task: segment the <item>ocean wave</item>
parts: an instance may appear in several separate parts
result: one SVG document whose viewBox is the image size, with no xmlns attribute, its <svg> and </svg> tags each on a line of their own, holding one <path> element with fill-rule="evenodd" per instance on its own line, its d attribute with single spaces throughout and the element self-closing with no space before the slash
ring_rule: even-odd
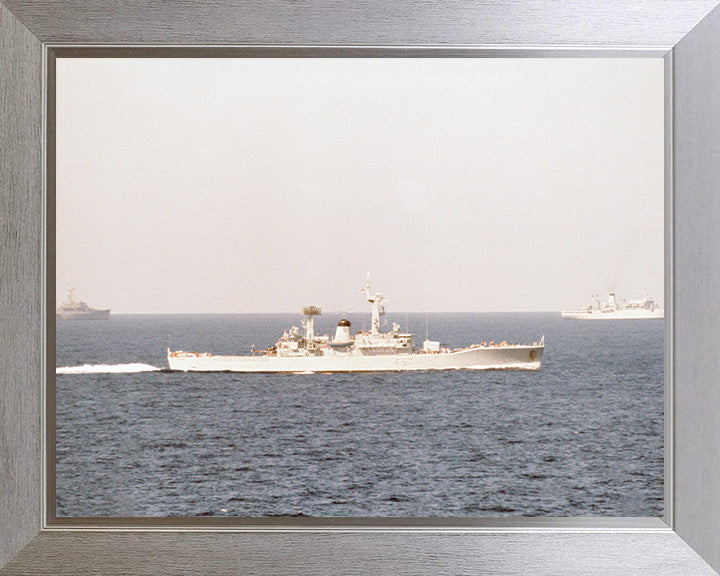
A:
<svg viewBox="0 0 720 576">
<path fill-rule="evenodd" d="M 112 373 L 133 373 L 155 371 L 159 371 L 163 369 L 151 365 L 139 363 L 131 363 L 127 364 L 101 365 L 93 365 L 87 364 L 79 366 L 56 367 L 56 374 L 89 374 Z"/>
</svg>

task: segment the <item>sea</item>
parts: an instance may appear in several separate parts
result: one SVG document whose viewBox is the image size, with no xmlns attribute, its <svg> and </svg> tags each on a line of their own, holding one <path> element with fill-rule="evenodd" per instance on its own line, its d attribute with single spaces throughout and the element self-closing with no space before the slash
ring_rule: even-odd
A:
<svg viewBox="0 0 720 576">
<path fill-rule="evenodd" d="M 546 338 L 541 370 L 458 370 L 407 372 L 279 374 L 189 373 L 168 371 L 166 349 L 243 355 L 272 345 L 284 331 L 302 320 L 297 314 L 111 315 L 108 321 L 58 321 L 56 331 L 56 516 L 61 517 L 413 517 L 662 516 L 663 508 L 664 321 L 577 321 L 562 319 L 559 313 L 425 313 L 397 315 L 392 319 L 414 334 L 417 347 L 427 335 L 454 349 L 483 341 L 530 343 Z M 326 314 L 316 319 L 316 334 L 333 334 L 340 315 Z M 356 330 L 369 329 L 369 315 L 345 314 Z"/>
</svg>

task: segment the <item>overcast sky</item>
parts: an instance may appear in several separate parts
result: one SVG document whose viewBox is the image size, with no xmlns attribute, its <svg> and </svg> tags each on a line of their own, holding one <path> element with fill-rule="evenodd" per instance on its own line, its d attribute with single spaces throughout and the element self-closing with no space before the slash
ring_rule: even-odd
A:
<svg viewBox="0 0 720 576">
<path fill-rule="evenodd" d="M 120 313 L 219 312 L 297 312 L 303 305 L 316 304 L 328 311 L 367 311 L 361 292 L 368 271 L 374 286 L 389 298 L 388 312 L 553 310 L 590 304 L 590 292 L 616 290 L 619 298 L 663 297 L 663 59 L 567 59 L 59 59 L 57 63 L 57 287 L 60 301 L 71 284 L 78 299 Z"/>
</svg>

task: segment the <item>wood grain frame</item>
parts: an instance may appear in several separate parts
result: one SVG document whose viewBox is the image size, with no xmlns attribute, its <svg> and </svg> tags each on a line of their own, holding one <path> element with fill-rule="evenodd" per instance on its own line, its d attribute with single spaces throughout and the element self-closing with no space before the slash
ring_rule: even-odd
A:
<svg viewBox="0 0 720 576">
<path fill-rule="evenodd" d="M 720 343 L 720 250 L 720 11 L 718 0 L 616 0 L 611 2 L 534 0 L 459 0 L 453 3 L 413 0 L 390 2 L 253 2 L 246 0 L 149 0 L 0 0 L 0 367 L 0 574 L 218 574 L 241 573 L 329 574 L 345 573 L 622 574 L 714 574 L 720 566 Z M 664 519 L 568 519 L 327 521 L 199 525 L 184 521 L 61 526 L 47 515 L 45 431 L 55 427 L 51 411 L 45 412 L 45 359 L 54 343 L 45 338 L 46 309 L 54 299 L 45 274 L 55 256 L 45 243 L 55 235 L 47 214 L 52 211 L 52 171 L 44 168 L 53 158 L 52 142 L 45 138 L 48 123 L 46 73 L 58 51 L 139 47 L 189 49 L 210 51 L 229 46 L 300 55 L 320 50 L 345 54 L 432 56 L 436 55 L 549 57 L 608 56 L 664 57 L 666 69 L 666 434 L 666 511 Z"/>
</svg>

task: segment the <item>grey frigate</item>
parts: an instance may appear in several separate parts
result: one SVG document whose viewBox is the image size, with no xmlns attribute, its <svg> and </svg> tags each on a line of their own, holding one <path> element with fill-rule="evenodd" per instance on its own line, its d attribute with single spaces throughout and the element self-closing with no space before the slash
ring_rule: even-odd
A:
<svg viewBox="0 0 720 576">
<path fill-rule="evenodd" d="M 653 299 L 646 296 L 636 299 L 618 301 L 615 293 L 611 291 L 607 302 L 601 303 L 598 294 L 592 293 L 593 303 L 587 307 L 571 309 L 561 309 L 562 318 L 577 320 L 628 320 L 651 319 L 664 319 L 664 311 L 662 306 Z"/>
<path fill-rule="evenodd" d="M 96 309 L 89 306 L 84 302 L 74 300 L 73 293 L 73 289 L 69 287 L 68 291 L 67 300 L 59 305 L 56 309 L 56 320 L 108 320 L 111 309 Z"/>
<path fill-rule="evenodd" d="M 321 314 L 321 307 L 309 306 L 303 308 L 303 330 L 297 327 L 287 330 L 274 345 L 263 351 L 243 356 L 221 355 L 167 349 L 167 357 L 170 370 L 198 372 L 285 372 L 290 373 L 472 369 L 515 369 L 536 370 L 540 368 L 544 349 L 544 336 L 537 342 L 529 344 L 516 344 L 484 342 L 463 348 L 453 349 L 442 346 L 440 342 L 425 339 L 421 349 L 416 349 L 413 334 L 401 332 L 398 324 L 393 322 L 391 331 L 381 332 L 381 318 L 385 312 L 382 293 L 372 293 L 368 276 L 364 291 L 367 301 L 372 306 L 371 331 L 352 333 L 350 321 L 343 319 L 339 320 L 334 337 L 315 335 L 314 318 Z"/>
</svg>

